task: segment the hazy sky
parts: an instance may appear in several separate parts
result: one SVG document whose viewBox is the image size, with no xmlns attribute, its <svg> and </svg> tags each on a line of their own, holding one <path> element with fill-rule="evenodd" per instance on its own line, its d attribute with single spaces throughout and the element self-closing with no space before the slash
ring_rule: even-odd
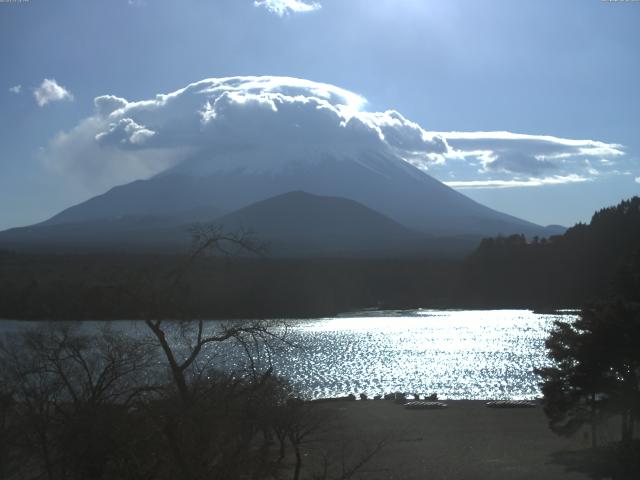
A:
<svg viewBox="0 0 640 480">
<path fill-rule="evenodd" d="M 594 210 L 640 192 L 640 2 L 474 0 L 320 0 L 311 3 L 298 0 L 33 0 L 0 3 L 0 229 L 40 221 L 119 182 L 149 175 L 132 149 L 120 157 L 103 159 L 103 142 L 96 141 L 93 129 L 99 120 L 94 99 L 101 96 L 100 109 L 110 102 L 150 100 L 207 78 L 243 75 L 279 75 L 332 84 L 367 99 L 359 108 L 369 112 L 399 111 L 383 118 L 432 138 L 447 142 L 447 153 L 416 147 L 412 157 L 425 171 L 489 206 L 541 224 L 587 221 Z M 140 143 L 154 134 L 152 128 L 127 120 L 109 134 L 128 132 L 131 143 Z M 155 144 L 154 157 L 163 160 L 168 154 Z"/>
</svg>

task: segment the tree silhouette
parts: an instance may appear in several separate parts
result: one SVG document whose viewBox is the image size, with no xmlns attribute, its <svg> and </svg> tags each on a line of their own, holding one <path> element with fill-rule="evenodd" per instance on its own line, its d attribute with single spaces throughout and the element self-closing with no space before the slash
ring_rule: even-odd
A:
<svg viewBox="0 0 640 480">
<path fill-rule="evenodd" d="M 633 428 L 640 411 L 640 309 L 637 304 L 618 302 L 600 304 L 583 308 L 579 319 L 573 322 L 556 321 L 554 329 L 546 342 L 550 357 L 556 365 L 536 370 L 542 378 L 541 388 L 544 395 L 544 406 L 551 429 L 560 434 L 572 434 L 585 424 L 591 425 L 592 446 L 597 446 L 597 424 L 605 418 L 615 414 L 621 415 L 621 441 L 627 444 L 633 437 Z"/>
<path fill-rule="evenodd" d="M 532 239 L 529 243 L 521 234 L 482 240 L 477 250 L 466 260 L 461 277 L 461 299 L 472 306 L 539 307 L 576 307 L 594 299 L 617 295 L 625 298 L 638 297 L 640 289 L 640 261 L 638 261 L 640 240 L 640 197 L 634 197 L 614 206 L 596 212 L 588 225 L 579 223 L 567 230 L 564 235 L 553 236 L 548 239 Z M 626 288 L 620 288 L 620 282 L 626 282 Z"/>
</svg>

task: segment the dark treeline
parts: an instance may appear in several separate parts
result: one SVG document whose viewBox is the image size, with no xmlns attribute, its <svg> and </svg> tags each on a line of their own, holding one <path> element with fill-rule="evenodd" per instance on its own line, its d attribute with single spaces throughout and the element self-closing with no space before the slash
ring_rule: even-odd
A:
<svg viewBox="0 0 640 480">
<path fill-rule="evenodd" d="M 363 308 L 413 308 L 429 305 L 441 307 L 449 306 L 461 266 L 455 262 L 426 259 L 315 259 L 227 258 L 207 257 L 196 259 L 170 298 L 163 297 L 160 314 L 166 318 L 255 318 L 319 316 Z M 186 261 L 184 257 L 120 255 L 40 255 L 6 254 L 2 257 L 0 271 L 0 317 L 19 319 L 124 319 L 143 318 L 146 305 L 174 279 L 176 270 Z"/>
<path fill-rule="evenodd" d="M 579 307 L 593 298 L 611 297 L 614 293 L 633 299 L 640 291 L 640 197 L 633 198 L 595 213 L 589 225 L 577 224 L 561 236 L 527 239 L 522 235 L 484 239 L 475 252 L 466 259 L 444 258 L 302 258 L 298 259 L 241 257 L 237 258 L 209 257 L 197 258 L 181 281 L 174 298 L 162 298 L 160 315 L 166 318 L 257 318 L 321 316 L 365 308 L 396 309 L 421 307 L 444 308 L 492 308 L 513 307 L 546 309 Z M 53 255 L 0 252 L 0 318 L 31 319 L 102 319 L 143 318 L 144 304 L 157 298 L 185 262 L 186 256 L 114 254 L 110 255 Z"/>
<path fill-rule="evenodd" d="M 481 307 L 488 306 L 528 306 L 544 308 L 580 306 L 594 298 L 608 298 L 621 295 L 628 299 L 637 299 L 640 294 L 640 197 L 635 197 L 616 206 L 603 209 L 594 214 L 590 224 L 578 224 L 568 230 L 564 235 L 543 239 L 535 238 L 529 241 L 520 235 L 487 239 L 483 240 L 477 250 L 466 261 L 462 271 L 460 297 L 469 305 Z"/>
</svg>

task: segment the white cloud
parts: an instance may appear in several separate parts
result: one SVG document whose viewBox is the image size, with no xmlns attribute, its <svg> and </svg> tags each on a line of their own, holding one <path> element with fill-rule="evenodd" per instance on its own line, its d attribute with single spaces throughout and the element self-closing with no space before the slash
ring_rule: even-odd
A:
<svg viewBox="0 0 640 480">
<path fill-rule="evenodd" d="M 488 132 L 434 132 L 433 134 L 443 138 L 451 148 L 441 159 L 440 163 L 425 163 L 417 165 L 458 188 L 480 187 L 485 188 L 503 188 L 507 186 L 537 186 L 545 184 L 568 183 L 591 179 L 599 176 L 616 174 L 616 167 L 625 153 L 622 145 L 594 140 L 570 139 L 547 135 L 533 135 L 501 131 Z M 461 175 L 467 176 L 464 180 L 458 180 Z"/>
<path fill-rule="evenodd" d="M 111 123 L 106 131 L 96 134 L 95 139 L 101 144 L 109 144 L 114 142 L 118 142 L 122 145 L 140 146 L 145 144 L 149 139 L 155 135 L 155 132 L 140 125 L 130 118 L 120 118 L 116 123 Z"/>
<path fill-rule="evenodd" d="M 635 182 L 640 184 L 640 177 L 636 177 L 635 180 Z"/>
<path fill-rule="evenodd" d="M 128 104 L 127 100 L 116 96 L 110 95 L 105 95 L 94 98 L 94 104 L 97 114 L 102 117 L 106 117 L 116 110 L 126 107 Z"/>
<path fill-rule="evenodd" d="M 267 152 L 293 151 L 298 161 L 306 161 L 308 150 L 340 152 L 388 151 L 407 158 L 423 155 L 444 153 L 449 149 L 443 139 L 432 135 L 394 111 L 371 113 L 362 110 L 366 102 L 361 96 L 332 85 L 285 77 L 232 77 L 206 79 L 169 94 L 161 94 L 152 99 L 134 102 L 112 95 L 99 96 L 94 101 L 96 113 L 70 132 L 59 135 L 43 154 L 56 169 L 84 177 L 87 183 L 95 184 L 100 176 L 105 176 L 104 187 L 111 182 L 131 180 L 156 173 L 187 158 L 203 158 L 214 168 L 239 168 L 248 165 L 228 164 L 227 157 L 240 150 Z M 260 164 L 262 155 L 244 155 L 243 159 L 252 161 L 251 168 L 272 169 L 280 156 L 273 154 L 269 164 Z M 153 162 L 154 154 L 160 161 Z"/>
<path fill-rule="evenodd" d="M 18 84 L 19 85 L 11 86 L 13 87 L 9 88 L 9 92 L 15 94 L 20 94 L 22 90 L 22 85 Z"/>
<path fill-rule="evenodd" d="M 580 183 L 590 181 L 590 179 L 576 175 L 569 175 L 565 176 L 556 176 L 540 178 L 531 178 L 524 180 L 481 180 L 459 181 L 446 181 L 445 184 L 451 187 L 461 189 L 469 189 L 482 188 L 486 189 L 503 188 L 530 187 L 537 187 L 547 185 L 554 185 L 570 183 Z"/>
<path fill-rule="evenodd" d="M 84 190 L 87 195 L 94 195 L 114 186 L 150 176 L 174 165 L 175 159 L 180 157 L 180 153 L 170 149 L 159 149 L 133 150 L 120 145 L 116 146 L 101 145 L 95 138 L 96 132 L 108 127 L 100 117 L 91 117 L 84 120 L 69 132 L 62 132 L 55 136 L 47 148 L 40 152 L 41 160 L 49 170 L 68 180 L 75 190 Z"/>
<path fill-rule="evenodd" d="M 55 79 L 47 79 L 45 78 L 39 87 L 34 90 L 34 94 L 37 104 L 42 107 L 51 102 L 66 100 L 73 100 L 73 95 L 64 87 L 58 84 Z"/>
<path fill-rule="evenodd" d="M 314 11 L 320 9 L 321 5 L 316 2 L 312 2 L 304 0 L 255 0 L 253 4 L 257 7 L 262 7 L 267 9 L 267 10 L 280 16 L 295 13 L 305 13 Z"/>
<path fill-rule="evenodd" d="M 50 167 L 103 188 L 152 175 L 186 160 L 195 159 L 209 170 L 247 168 L 254 170 L 272 170 L 283 166 L 293 158 L 295 162 L 316 161 L 309 151 L 350 156 L 357 159 L 362 153 L 379 152 L 393 156 L 419 168 L 455 188 L 494 188 L 525 187 L 582 182 L 619 173 L 624 151 L 620 145 L 593 140 L 580 140 L 505 132 L 430 132 L 395 111 L 366 112 L 366 100 L 357 94 L 332 85 L 288 77 L 254 76 L 205 79 L 168 94 L 159 94 L 147 100 L 131 101 L 112 95 L 103 95 L 94 100 L 95 114 L 70 131 L 59 135 L 42 154 Z"/>
</svg>

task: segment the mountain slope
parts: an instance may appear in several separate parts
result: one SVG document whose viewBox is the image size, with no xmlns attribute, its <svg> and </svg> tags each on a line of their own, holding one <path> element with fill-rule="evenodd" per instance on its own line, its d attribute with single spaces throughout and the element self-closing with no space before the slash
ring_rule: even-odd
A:
<svg viewBox="0 0 640 480">
<path fill-rule="evenodd" d="M 84 202 L 66 209 L 42 224 L 49 225 L 110 218 L 115 219 L 128 216 L 144 216 L 181 218 L 185 221 L 207 221 L 219 216 L 222 212 L 212 204 L 208 190 L 198 179 L 188 175 L 178 175 L 157 176 L 149 180 L 138 180 L 125 185 L 115 187 L 103 194 L 95 196 Z"/>
<path fill-rule="evenodd" d="M 424 248 L 425 243 L 423 237 L 383 215 L 351 200 L 341 198 L 319 196 L 299 191 L 286 193 L 251 205 L 215 220 L 227 230 L 243 229 L 252 231 L 257 238 L 268 243 L 271 253 L 288 255 L 305 254 L 355 254 L 359 255 L 400 252 L 405 254 L 419 251 Z"/>
<path fill-rule="evenodd" d="M 176 217 L 141 215 L 126 215 L 119 217 L 112 217 L 60 223 L 43 223 L 33 226 L 15 228 L 0 232 L 0 247 L 18 251 L 37 251 L 62 253 L 113 252 L 162 253 L 184 251 L 189 239 L 188 225 Z"/>
<path fill-rule="evenodd" d="M 357 152 L 301 151 L 283 149 L 278 151 L 248 150 L 191 159 L 168 171 L 144 181 L 138 181 L 112 189 L 108 192 L 66 210 L 48 220 L 46 225 L 132 214 L 141 215 L 161 215 L 211 205 L 228 212 L 283 193 L 300 190 L 319 195 L 351 199 L 383 214 L 411 229 L 438 236 L 459 235 L 491 235 L 517 233 L 532 235 L 546 235 L 543 227 L 485 207 L 443 184 L 389 152 L 361 151 Z"/>
<path fill-rule="evenodd" d="M 410 230 L 385 216 L 351 200 L 341 198 L 318 196 L 299 191 L 286 193 L 248 206 L 211 221 L 228 231 L 249 230 L 255 234 L 257 240 L 267 246 L 270 254 L 277 256 L 339 255 L 355 256 L 389 254 L 398 255 L 410 255 L 423 252 L 428 246 L 423 236 Z M 61 223 L 48 223 L 0 232 L 0 246 L 22 250 L 42 250 L 62 252 L 167 252 L 186 251 L 190 244 L 189 228 L 193 222 L 182 222 L 187 214 L 177 214 L 171 217 L 128 215 Z M 205 215 L 211 211 L 204 208 Z M 197 216 L 198 212 L 188 211 Z"/>
</svg>

